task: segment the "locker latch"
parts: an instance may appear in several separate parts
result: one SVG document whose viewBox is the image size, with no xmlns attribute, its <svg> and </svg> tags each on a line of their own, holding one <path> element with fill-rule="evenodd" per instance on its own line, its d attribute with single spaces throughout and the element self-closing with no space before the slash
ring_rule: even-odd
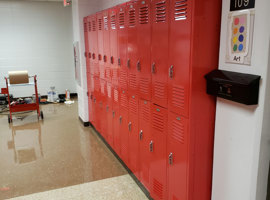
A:
<svg viewBox="0 0 270 200">
<path fill-rule="evenodd" d="M 127 62 L 127 67 L 130 68 L 130 59 L 128 59 Z"/>
<path fill-rule="evenodd" d="M 107 104 L 106 109 L 107 113 L 109 110 L 109 106 Z"/>
<path fill-rule="evenodd" d="M 128 127 L 129 131 L 131 131 L 131 127 L 132 123 L 130 122 L 129 121 Z"/>
<path fill-rule="evenodd" d="M 122 116 L 120 116 L 119 119 L 119 123 L 122 124 Z"/>
<path fill-rule="evenodd" d="M 98 56 L 98 60 L 101 61 L 102 59 L 102 57 L 100 53 Z"/>
<path fill-rule="evenodd" d="M 139 139 L 142 140 L 143 138 L 143 131 L 141 130 L 139 134 Z"/>
<path fill-rule="evenodd" d="M 104 62 L 107 62 L 107 56 L 105 54 L 103 57 Z"/>
<path fill-rule="evenodd" d="M 111 64 L 115 63 L 114 62 L 113 56 L 111 56 Z"/>
<path fill-rule="evenodd" d="M 154 62 L 152 65 L 152 70 L 151 70 L 154 75 L 156 72 L 156 64 Z"/>
<path fill-rule="evenodd" d="M 149 145 L 149 148 L 150 152 L 153 152 L 153 141 L 151 141 Z"/>
<path fill-rule="evenodd" d="M 141 71 L 141 65 L 139 60 L 137 63 L 137 70 L 140 71 Z"/>
<path fill-rule="evenodd" d="M 121 60 L 122 59 L 118 58 L 118 66 L 121 66 Z"/>
<path fill-rule="evenodd" d="M 96 103 L 96 98 L 94 98 L 94 103 Z"/>
<path fill-rule="evenodd" d="M 113 118 L 115 117 L 115 111 L 112 112 Z"/>
<path fill-rule="evenodd" d="M 95 58 L 95 54 L 93 52 L 92 57 L 94 60 Z"/>
<path fill-rule="evenodd" d="M 173 163 L 173 153 L 170 153 L 169 156 L 169 164 L 172 165 Z"/>
<path fill-rule="evenodd" d="M 172 78 L 173 78 L 174 66 L 172 64 L 169 69 L 169 77 Z"/>
<path fill-rule="evenodd" d="M 92 55 L 89 51 L 88 57 L 91 58 L 91 54 Z"/>
</svg>

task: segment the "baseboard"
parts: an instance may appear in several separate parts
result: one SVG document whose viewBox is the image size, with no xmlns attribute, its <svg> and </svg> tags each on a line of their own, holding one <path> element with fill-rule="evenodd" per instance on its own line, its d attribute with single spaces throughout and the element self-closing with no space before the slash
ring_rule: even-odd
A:
<svg viewBox="0 0 270 200">
<path fill-rule="evenodd" d="M 91 125 L 91 126 L 93 125 L 89 122 L 84 122 L 81 118 L 80 116 L 79 119 L 82 123 L 84 126 L 85 127 L 87 127 Z"/>
<path fill-rule="evenodd" d="M 129 174 L 135 182 L 140 188 L 149 200 L 154 200 L 150 195 L 150 194 L 146 188 L 144 186 L 133 173 L 128 167 L 122 160 L 118 155 L 107 142 L 103 137 L 95 128 L 92 123 L 89 122 L 91 127 L 94 129 L 98 136 L 104 143 L 114 155 L 122 165 L 128 172 Z"/>
</svg>

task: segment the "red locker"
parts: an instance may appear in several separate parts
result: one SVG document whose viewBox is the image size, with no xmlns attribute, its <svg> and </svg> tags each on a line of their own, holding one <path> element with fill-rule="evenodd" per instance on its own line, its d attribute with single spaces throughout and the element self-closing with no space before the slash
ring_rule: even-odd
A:
<svg viewBox="0 0 270 200">
<path fill-rule="evenodd" d="M 149 169 L 150 165 L 151 153 L 149 150 L 149 145 L 151 141 L 151 102 L 144 100 L 140 99 L 142 100 L 139 100 L 139 147 L 139 178 L 142 183 L 148 190 L 150 189 L 149 184 Z"/>
<path fill-rule="evenodd" d="M 134 174 L 135 176 L 139 178 L 139 143 L 138 124 L 138 113 L 139 115 L 138 97 L 134 95 L 133 95 L 129 97 L 129 121 L 128 125 L 129 135 L 129 141 L 128 145 L 129 151 L 129 167 Z"/>
<path fill-rule="evenodd" d="M 113 101 L 112 88 L 112 84 L 109 82 L 108 81 L 106 85 L 107 93 L 106 91 L 107 97 L 106 113 L 107 117 L 107 124 L 106 128 L 107 128 L 108 142 L 112 148 L 114 146 L 113 129 L 113 118 L 112 113 L 113 109 L 112 104 L 113 106 Z"/>
<path fill-rule="evenodd" d="M 172 0 L 170 6 L 169 44 L 169 63 L 167 71 L 168 73 L 168 96 L 169 100 L 168 105 L 171 110 L 187 117 L 188 117 L 189 103 L 190 72 L 190 61 L 191 39 L 191 27 L 192 7 L 192 3 L 190 2 L 179 0 Z"/>
<path fill-rule="evenodd" d="M 139 96 L 144 99 L 149 100 L 151 100 L 151 87 L 152 83 L 151 76 L 151 0 L 140 0 L 137 4 L 138 15 L 137 34 L 137 40 L 138 54 L 137 69 L 139 73 Z"/>
<path fill-rule="evenodd" d="M 104 29 L 103 14 L 104 13 L 100 12 L 98 13 L 97 14 L 97 35 L 98 41 L 98 62 L 99 66 L 100 76 L 101 79 L 105 79 L 105 68 L 103 59 L 104 53 Z"/>
<path fill-rule="evenodd" d="M 90 65 L 93 66 L 94 70 L 94 74 L 95 76 L 99 76 L 98 56 L 98 43 L 97 26 L 97 19 L 96 14 L 95 14 L 90 17 L 91 21 L 91 32 L 89 32 L 91 36 L 91 37 L 88 38 L 89 43 L 89 47 L 90 45 L 92 50 L 91 54 L 92 53 L 90 61 Z"/>
<path fill-rule="evenodd" d="M 127 57 L 128 77 L 128 90 L 129 94 L 137 94 L 138 92 L 138 75 L 137 66 L 139 61 L 138 60 L 138 49 L 137 34 L 138 18 L 138 14 L 137 5 L 135 1 L 132 1 L 127 3 L 126 8 L 127 29 L 128 34 L 127 45 Z"/>
<path fill-rule="evenodd" d="M 110 12 L 110 51 L 111 56 L 110 60 L 112 73 L 112 83 L 114 86 L 118 86 L 119 73 L 119 69 L 120 67 L 118 64 L 118 30 L 117 17 L 118 19 L 117 12 L 117 7 L 113 7 L 115 8 L 111 8 L 109 12 Z"/>
<path fill-rule="evenodd" d="M 167 154 L 168 162 L 167 160 L 168 170 L 168 183 L 167 181 L 168 199 L 171 200 L 176 200 L 187 199 L 187 180 L 188 158 L 188 146 L 189 142 L 188 127 L 188 120 L 181 116 L 170 112 L 168 118 L 168 129 L 167 150 Z"/>
<path fill-rule="evenodd" d="M 128 118 L 129 106 L 127 92 L 124 90 L 120 90 L 120 118 L 119 116 L 120 124 L 120 130 L 121 146 L 120 155 L 121 159 L 125 162 L 127 166 L 129 166 L 128 159 L 129 154 L 128 149 L 129 133 L 128 126 Z"/>
<path fill-rule="evenodd" d="M 104 28 L 103 32 L 104 42 L 103 41 L 104 48 L 104 52 L 103 59 L 105 70 L 105 77 L 107 81 L 111 81 L 111 66 L 110 59 L 111 55 L 110 48 L 110 23 L 109 10 L 105 10 L 104 12 L 103 10 L 103 20 Z"/>
<path fill-rule="evenodd" d="M 167 110 L 159 106 L 152 104 L 152 118 L 151 122 L 152 126 L 152 135 L 151 140 L 149 144 L 149 149 L 151 153 L 150 170 L 150 193 L 152 197 L 156 200 L 167 200 L 167 185 L 166 187 L 167 179 L 167 160 L 166 149 L 167 127 L 167 122 L 168 116 Z"/>
<path fill-rule="evenodd" d="M 151 65 L 152 77 L 152 99 L 153 103 L 157 104 L 163 107 L 167 107 L 167 77 L 168 67 L 167 69 L 168 61 L 168 53 L 169 47 L 168 43 L 169 21 L 169 0 L 152 0 L 151 8 L 152 12 L 151 14 L 152 28 L 151 36 L 152 40 L 152 46 L 151 59 L 152 67 Z"/>
<path fill-rule="evenodd" d="M 127 93 L 128 85 L 128 76 L 127 57 L 127 42 L 128 38 L 127 23 L 126 7 L 126 3 L 119 5 L 117 10 L 118 22 L 117 21 L 118 27 L 118 57 L 119 55 L 118 62 L 119 67 L 120 65 L 119 76 L 119 87 L 126 91 Z"/>
<path fill-rule="evenodd" d="M 114 149 L 117 154 L 120 155 L 121 139 L 120 131 L 119 127 L 120 125 L 120 121 L 119 116 L 120 118 L 119 101 L 119 91 L 117 87 L 113 87 L 113 114 L 112 112 L 113 118 L 113 127 L 114 145 Z"/>
<path fill-rule="evenodd" d="M 86 72 L 89 73 L 90 73 L 90 61 L 88 56 L 89 54 L 89 50 L 88 35 L 88 17 L 84 17 L 84 32 L 85 48 L 85 54 L 84 52 L 86 63 Z"/>
</svg>

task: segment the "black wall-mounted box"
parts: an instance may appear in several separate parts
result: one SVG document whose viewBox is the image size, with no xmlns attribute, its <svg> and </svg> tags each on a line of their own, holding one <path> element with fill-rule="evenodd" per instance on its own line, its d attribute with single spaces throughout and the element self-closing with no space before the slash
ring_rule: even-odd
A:
<svg viewBox="0 0 270 200">
<path fill-rule="evenodd" d="M 213 95 L 219 97 L 233 101 L 248 105 L 254 105 L 258 104 L 259 89 L 259 85 L 261 77 L 256 75 L 246 74 L 240 73 L 221 70 L 215 70 L 204 76 L 206 77 L 207 83 L 207 94 Z"/>
</svg>

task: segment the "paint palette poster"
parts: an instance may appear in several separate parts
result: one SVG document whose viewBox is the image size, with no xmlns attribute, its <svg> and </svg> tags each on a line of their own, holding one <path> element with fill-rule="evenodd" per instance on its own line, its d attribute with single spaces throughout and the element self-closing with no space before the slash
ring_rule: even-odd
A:
<svg viewBox="0 0 270 200">
<path fill-rule="evenodd" d="M 242 11 L 234 12 L 229 15 L 228 26 L 227 52 L 226 57 L 226 62 L 250 65 L 251 63 L 252 40 L 253 30 L 253 21 L 251 21 L 251 12 L 248 10 L 244 10 L 246 11 Z"/>
</svg>

